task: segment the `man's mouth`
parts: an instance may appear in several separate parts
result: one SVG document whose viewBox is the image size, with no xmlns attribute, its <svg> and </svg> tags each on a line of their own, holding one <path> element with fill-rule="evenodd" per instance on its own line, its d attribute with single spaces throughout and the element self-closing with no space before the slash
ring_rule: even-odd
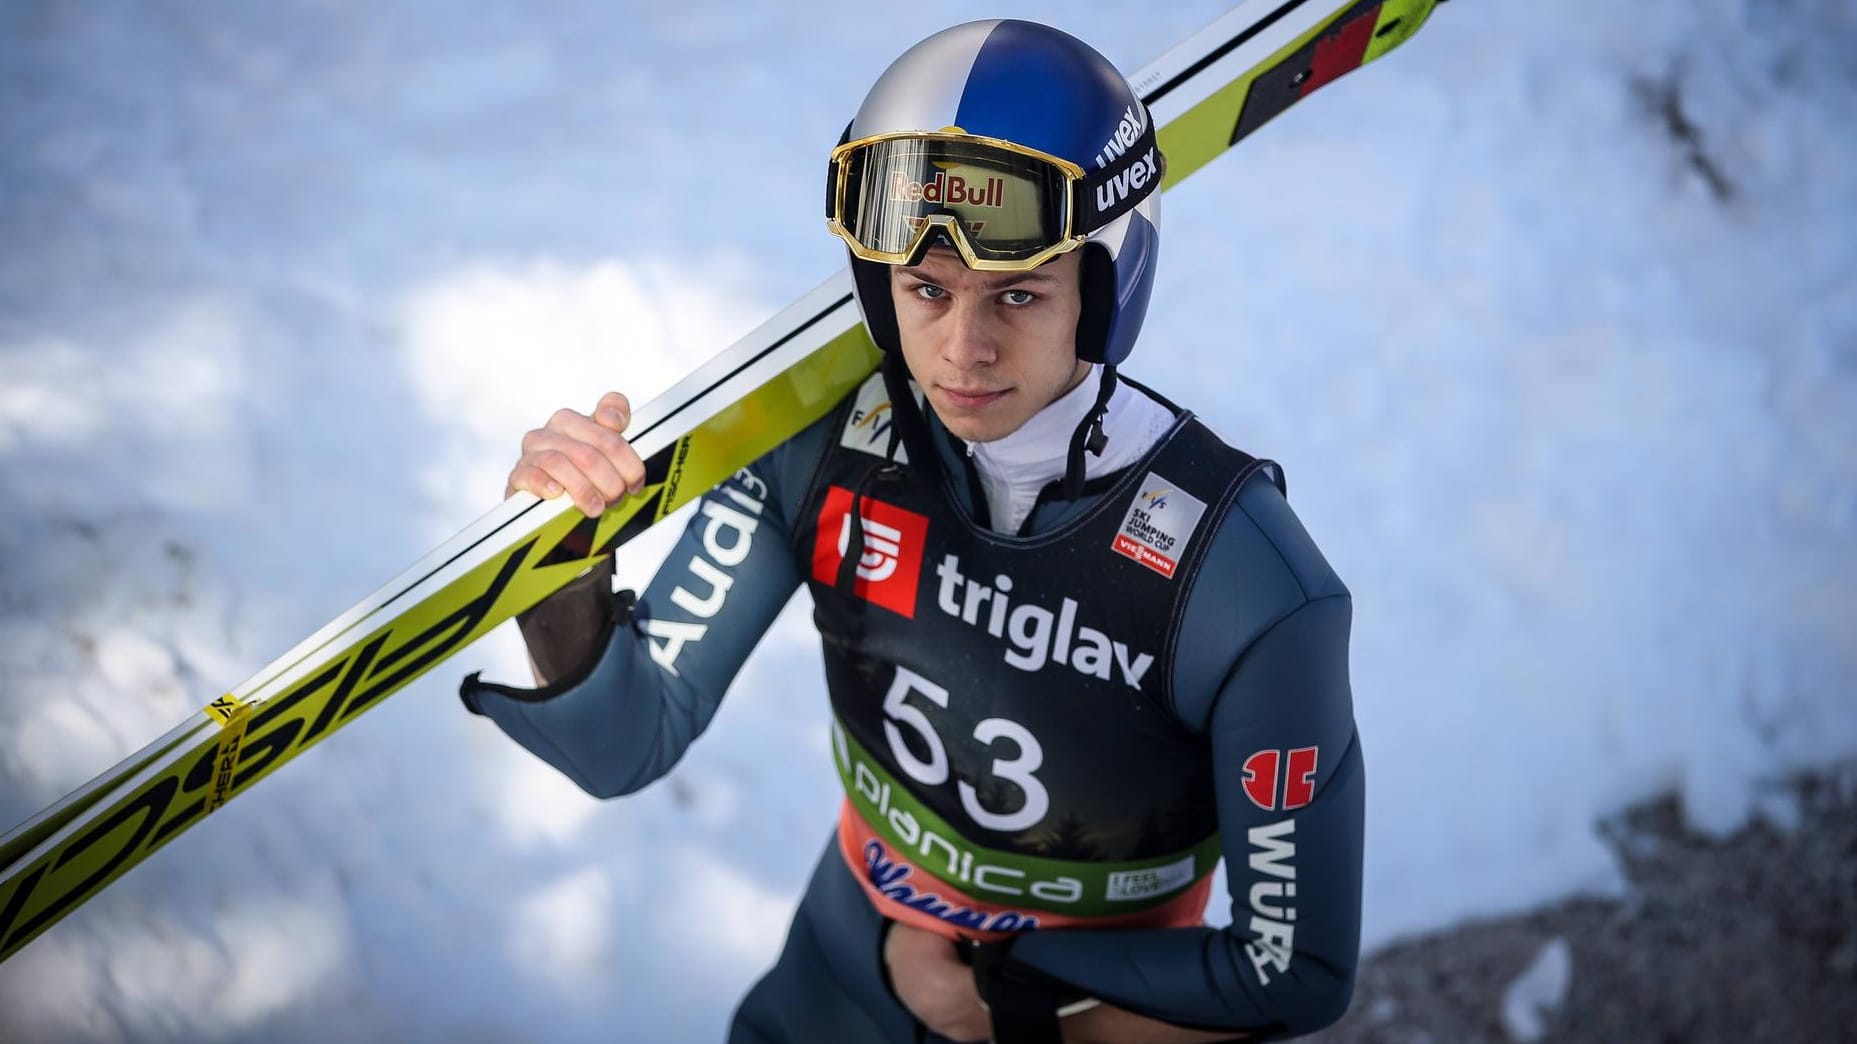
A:
<svg viewBox="0 0 1857 1044">
<path fill-rule="evenodd" d="M 957 389 L 943 385 L 940 389 L 950 405 L 963 408 L 976 408 L 986 406 L 1004 396 L 1010 389 L 989 390 L 985 389 Z"/>
</svg>

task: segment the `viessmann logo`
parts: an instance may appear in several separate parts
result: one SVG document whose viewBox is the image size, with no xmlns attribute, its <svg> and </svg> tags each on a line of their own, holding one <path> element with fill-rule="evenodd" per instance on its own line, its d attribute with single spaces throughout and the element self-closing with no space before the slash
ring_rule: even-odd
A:
<svg viewBox="0 0 1857 1044">
<path fill-rule="evenodd" d="M 853 592 L 859 597 L 913 620 L 928 525 L 928 517 L 866 496 L 857 499 L 863 536 L 862 549 L 854 569 Z M 819 516 L 813 556 L 812 578 L 824 585 L 835 585 L 852 542 L 852 492 L 836 485 L 829 488 Z"/>
</svg>

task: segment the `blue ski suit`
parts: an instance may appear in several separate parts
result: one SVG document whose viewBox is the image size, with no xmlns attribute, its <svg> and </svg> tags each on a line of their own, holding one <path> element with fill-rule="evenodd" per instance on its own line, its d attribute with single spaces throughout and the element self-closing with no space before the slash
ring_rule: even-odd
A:
<svg viewBox="0 0 1857 1044">
<path fill-rule="evenodd" d="M 812 589 L 834 712 L 832 745 L 848 797 L 797 912 L 779 961 L 742 1001 L 729 1034 L 734 1043 L 933 1040 L 893 995 L 881 958 L 885 926 L 899 920 L 962 938 L 1010 941 L 1010 960 L 1101 1001 L 1176 1024 L 1270 1040 L 1314 1031 L 1346 1011 L 1358 962 L 1364 777 L 1347 673 L 1351 598 L 1287 504 L 1274 466 L 1230 449 L 1175 406 L 1176 425 L 1136 464 L 1091 480 L 1074 500 L 1048 488 L 1015 534 L 988 528 L 986 496 L 961 445 L 925 410 L 939 470 L 911 466 L 869 405 L 883 388 L 876 377 L 830 414 L 710 492 L 643 596 L 609 595 L 610 570 L 593 572 L 525 616 L 522 629 L 547 686 L 528 690 L 466 680 L 464 703 L 599 798 L 631 793 L 662 777 L 710 722 L 745 658 L 801 582 Z M 1229 927 L 1206 927 L 1203 912 L 1220 858 L 1231 901 Z"/>
</svg>

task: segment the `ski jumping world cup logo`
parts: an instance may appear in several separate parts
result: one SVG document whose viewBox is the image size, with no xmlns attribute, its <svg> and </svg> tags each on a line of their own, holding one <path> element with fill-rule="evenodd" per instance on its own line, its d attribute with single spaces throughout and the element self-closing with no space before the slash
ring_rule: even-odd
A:
<svg viewBox="0 0 1857 1044">
<path fill-rule="evenodd" d="M 1112 545 L 1115 551 L 1170 579 L 1174 576 L 1180 558 L 1206 509 L 1205 503 L 1187 494 L 1157 473 L 1149 472 L 1127 511 Z"/>
</svg>

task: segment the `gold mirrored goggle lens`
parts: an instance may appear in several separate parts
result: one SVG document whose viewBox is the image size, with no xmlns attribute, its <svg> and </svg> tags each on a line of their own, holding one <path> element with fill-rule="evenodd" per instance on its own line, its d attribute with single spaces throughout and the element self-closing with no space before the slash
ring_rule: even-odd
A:
<svg viewBox="0 0 1857 1044">
<path fill-rule="evenodd" d="M 831 226 L 861 258 L 888 263 L 910 263 L 937 231 L 946 236 L 970 264 L 978 262 L 986 267 L 1031 266 L 1075 245 L 1069 241 L 1071 176 L 1053 163 L 1015 151 L 975 141 L 909 137 L 873 141 L 843 148 L 838 157 L 838 181 Z"/>
</svg>

